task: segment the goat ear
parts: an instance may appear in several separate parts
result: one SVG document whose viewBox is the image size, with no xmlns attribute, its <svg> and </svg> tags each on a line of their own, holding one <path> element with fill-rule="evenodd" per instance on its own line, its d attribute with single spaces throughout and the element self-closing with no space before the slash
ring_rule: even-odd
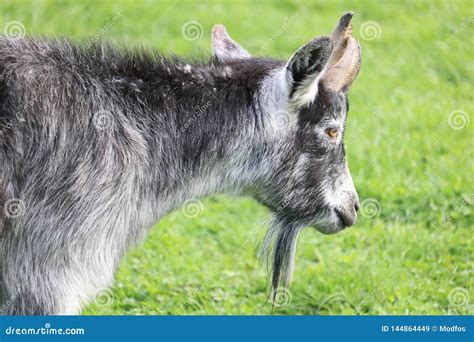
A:
<svg viewBox="0 0 474 342">
<path fill-rule="evenodd" d="M 228 34 L 224 26 L 222 25 L 215 25 L 212 30 L 212 45 L 214 53 L 218 61 L 223 62 L 234 59 L 238 59 L 247 58 L 251 56 L 248 52 L 232 39 Z"/>
<path fill-rule="evenodd" d="M 361 66 L 361 49 L 359 44 L 356 39 L 352 35 L 352 29 L 351 20 L 353 16 L 353 12 L 346 12 L 340 19 L 331 37 L 334 47 L 329 63 L 328 69 L 321 81 L 324 86 L 338 92 L 341 91 L 347 91 L 351 84 L 358 74 Z"/>
<path fill-rule="evenodd" d="M 313 101 L 315 99 L 318 89 L 318 83 L 324 72 L 333 48 L 333 44 L 331 38 L 326 36 L 321 36 L 314 39 L 299 49 L 292 57 L 286 65 L 286 70 L 287 80 L 290 91 L 290 101 L 302 104 Z"/>
</svg>

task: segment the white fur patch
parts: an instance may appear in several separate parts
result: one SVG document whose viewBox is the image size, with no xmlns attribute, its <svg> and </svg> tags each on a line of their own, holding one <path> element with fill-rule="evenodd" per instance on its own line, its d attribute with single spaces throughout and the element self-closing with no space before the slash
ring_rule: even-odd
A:
<svg viewBox="0 0 474 342">
<path fill-rule="evenodd" d="M 277 70 L 263 81 L 259 94 L 259 101 L 264 111 L 264 117 L 266 130 L 269 136 L 272 136 L 276 138 L 282 137 L 295 129 L 297 122 L 297 115 L 291 108 L 288 103 L 289 93 L 288 84 L 286 80 L 286 68 L 282 68 Z"/>
<path fill-rule="evenodd" d="M 313 103 L 316 98 L 318 92 L 319 86 L 319 77 L 312 80 L 307 78 L 298 88 L 293 95 L 291 102 L 296 108 L 300 108 L 306 105 Z"/>
<path fill-rule="evenodd" d="M 322 187 L 327 190 L 324 193 L 324 200 L 327 205 L 331 208 L 339 208 L 344 207 L 344 203 L 347 199 L 347 195 L 351 193 L 356 193 L 356 190 L 354 186 L 353 181 L 346 162 L 345 163 L 345 169 L 343 174 L 339 176 L 337 185 L 336 183 L 334 188 L 328 184 Z"/>
</svg>

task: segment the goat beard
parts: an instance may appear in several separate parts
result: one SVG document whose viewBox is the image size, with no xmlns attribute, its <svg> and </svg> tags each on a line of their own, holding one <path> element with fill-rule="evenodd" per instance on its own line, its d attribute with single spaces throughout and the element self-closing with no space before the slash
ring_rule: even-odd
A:
<svg viewBox="0 0 474 342">
<path fill-rule="evenodd" d="M 279 289 L 282 287 L 285 289 L 290 285 L 294 267 L 294 260 L 298 236 L 305 224 L 297 221 L 280 216 L 274 216 L 264 239 L 260 253 L 266 263 L 267 268 L 271 269 L 271 295 L 272 301 L 274 304 Z"/>
</svg>

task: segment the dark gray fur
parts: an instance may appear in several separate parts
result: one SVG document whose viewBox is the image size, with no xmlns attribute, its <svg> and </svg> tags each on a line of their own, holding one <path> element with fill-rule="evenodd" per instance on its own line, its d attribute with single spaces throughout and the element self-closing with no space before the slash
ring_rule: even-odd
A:
<svg viewBox="0 0 474 342">
<path fill-rule="evenodd" d="M 247 56 L 219 59 L 219 51 L 208 61 L 185 61 L 174 57 L 167 58 L 153 51 L 132 51 L 101 45 L 82 47 L 65 40 L 0 38 L 0 206 L 0 275 L 3 305 L 0 309 L 5 314 L 44 314 L 77 313 L 84 304 L 112 282 L 114 273 L 121 259 L 130 247 L 143 241 L 148 231 L 164 214 L 178 207 L 186 200 L 218 192 L 249 193 L 276 213 L 263 249 L 273 259 L 273 291 L 282 283 L 288 286 L 297 234 L 303 226 L 314 225 L 327 234 L 337 231 L 356 221 L 351 209 L 332 208 L 326 195 L 337 190 L 348 176 L 342 143 L 329 145 L 319 133 L 334 119 L 346 121 L 346 93 L 335 93 L 321 86 L 316 101 L 306 106 L 294 107 L 291 96 L 305 77 L 304 65 L 308 66 L 308 73 L 321 72 L 332 46 L 326 40 L 323 52 L 296 64 L 298 69 L 287 68 L 288 87 L 279 83 L 286 67 L 284 61 Z M 274 111 L 283 110 L 296 120 L 288 128 L 274 127 Z M 20 200 L 22 212 L 13 218 L 6 205 L 11 200 Z M 342 196 L 352 207 L 357 195 L 349 189 Z M 97 116 L 105 121 L 104 127 L 97 127 Z M 320 68 L 311 67 L 315 62 L 322 63 Z M 298 78 L 298 82 L 291 82 L 292 74 Z"/>
</svg>

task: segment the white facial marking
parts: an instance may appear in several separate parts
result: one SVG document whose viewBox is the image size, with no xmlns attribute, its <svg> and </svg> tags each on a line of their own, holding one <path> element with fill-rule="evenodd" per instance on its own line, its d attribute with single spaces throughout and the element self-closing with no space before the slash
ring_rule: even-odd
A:
<svg viewBox="0 0 474 342">
<path fill-rule="evenodd" d="M 344 173 L 339 176 L 337 181 L 335 185 L 329 184 L 324 184 L 322 188 L 327 190 L 324 193 L 324 200 L 328 207 L 333 208 L 340 208 L 344 206 L 344 203 L 347 198 L 348 194 L 352 193 L 356 193 L 352 178 L 347 165 L 346 161 L 344 168 L 345 168 Z"/>
</svg>

